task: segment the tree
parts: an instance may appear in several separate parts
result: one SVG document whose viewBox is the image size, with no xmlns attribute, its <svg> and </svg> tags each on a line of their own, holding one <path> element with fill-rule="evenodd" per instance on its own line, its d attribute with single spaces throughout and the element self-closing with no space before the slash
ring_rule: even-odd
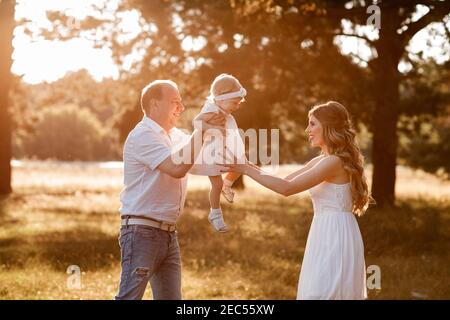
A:
<svg viewBox="0 0 450 320">
<path fill-rule="evenodd" d="M 24 137 L 24 148 L 27 155 L 43 159 L 56 159 L 68 161 L 79 160 L 84 161 L 103 160 L 107 160 L 114 156 L 114 150 L 115 143 L 113 135 L 106 131 L 94 113 L 88 109 L 72 104 L 55 106 L 41 110 L 34 128 Z"/>
<path fill-rule="evenodd" d="M 356 121 L 364 121 L 373 133 L 372 161 L 374 166 L 372 192 L 379 205 L 393 205 L 395 198 L 395 173 L 398 140 L 397 123 L 402 112 L 399 89 L 403 79 L 398 67 L 400 61 L 407 58 L 407 45 L 415 34 L 433 22 L 441 22 L 450 12 L 449 1 L 427 0 L 371 1 L 380 7 L 381 25 L 376 40 L 358 32 L 347 33 L 342 24 L 343 18 L 357 26 L 365 25 L 369 16 L 367 12 L 368 1 L 329 0 L 219 1 L 193 0 L 159 1 L 129 0 L 122 2 L 117 11 L 136 10 L 140 12 L 141 33 L 131 40 L 123 42 L 116 40 L 121 28 L 116 20 L 103 22 L 88 18 L 80 30 L 69 30 L 70 36 L 77 36 L 90 30 L 93 35 L 99 27 L 108 29 L 103 39 L 97 40 L 99 44 L 111 46 L 119 66 L 131 52 L 144 52 L 142 59 L 136 61 L 130 71 L 123 70 L 122 76 L 134 83 L 137 91 L 149 80 L 157 78 L 171 78 L 181 84 L 181 90 L 186 101 L 199 107 L 213 77 L 220 72 L 234 73 L 252 92 L 247 101 L 247 105 L 238 116 L 238 123 L 244 128 L 258 128 L 274 126 L 282 129 L 282 143 L 291 146 L 290 142 L 298 143 L 303 131 L 298 129 L 298 122 L 305 123 L 307 110 L 314 103 L 332 99 L 341 101 L 349 108 Z M 364 67 L 354 64 L 350 58 L 341 54 L 334 42 L 337 36 L 343 35 L 363 39 L 374 54 Z M 198 39 L 205 41 L 201 48 L 187 51 L 182 49 L 183 40 Z M 419 4 L 429 9 L 421 18 L 413 17 Z M 64 25 L 68 18 L 60 15 L 58 21 Z M 133 112 L 137 115 L 139 111 L 136 107 Z M 130 116 L 126 119 L 138 119 Z"/>
<path fill-rule="evenodd" d="M 13 77 L 10 70 L 12 63 L 12 43 L 14 24 L 14 15 L 15 1 L 11 0 L 2 0 L 0 3 L 0 195 L 7 195 L 12 191 L 11 186 L 11 167 L 10 163 L 11 157 L 11 131 L 12 126 L 9 97 L 10 89 Z"/>
<path fill-rule="evenodd" d="M 400 86 L 400 93 L 401 97 L 400 106 L 402 113 L 399 123 L 399 161 L 404 164 L 449 178 L 450 171 L 450 122 L 450 60 L 442 65 L 432 61 L 418 61 Z"/>
<path fill-rule="evenodd" d="M 374 168 L 372 183 L 372 193 L 379 206 L 394 205 L 398 137 L 397 126 L 401 111 L 400 92 L 401 74 L 398 69 L 399 62 L 407 55 L 407 45 L 415 34 L 433 22 L 441 22 L 450 12 L 450 3 L 442 1 L 373 1 L 379 6 L 382 16 L 378 39 L 372 40 L 365 36 L 355 33 L 349 35 L 363 38 L 376 54 L 367 66 L 368 74 L 355 71 L 353 79 L 364 83 L 355 87 L 367 90 L 367 111 L 356 110 L 362 118 L 366 118 L 373 133 L 373 141 L 372 160 Z M 278 47 L 265 50 L 274 56 L 283 57 L 281 53 L 277 55 L 276 50 L 283 50 L 285 61 L 290 61 L 290 66 L 283 65 L 282 61 L 274 63 L 284 72 L 294 69 L 294 77 L 306 70 L 297 62 L 306 61 L 318 68 L 312 72 L 322 74 L 323 68 L 310 60 L 298 59 L 288 54 L 291 50 L 300 57 L 300 49 L 295 50 L 292 45 L 305 38 L 305 30 L 312 31 L 308 38 L 322 50 L 318 54 L 322 63 L 341 61 L 347 67 L 344 61 L 333 54 L 333 36 L 346 34 L 341 24 L 341 19 L 347 19 L 355 25 L 365 25 L 368 18 L 367 9 L 368 3 L 364 1 L 316 1 L 311 4 L 301 0 L 274 1 L 270 3 L 264 1 L 254 2 L 250 5 L 245 1 L 234 1 L 235 11 L 244 13 L 238 28 L 245 31 L 250 43 L 261 32 Z M 255 26 L 254 21 L 266 21 L 269 26 L 274 19 L 282 27 L 278 35 L 273 35 L 265 28 L 245 29 L 246 20 L 251 19 L 250 28 Z M 427 6 L 429 11 L 417 20 L 413 19 L 418 3 Z M 289 83 L 289 77 L 285 77 L 280 83 Z M 285 89 L 297 94 L 297 90 L 290 87 Z M 278 87 L 276 93 L 284 92 L 283 88 Z M 338 68 L 334 67 L 330 69 L 335 73 Z M 258 52 L 253 45 L 253 53 Z M 242 50 L 238 50 L 242 60 Z M 206 14 L 205 17 L 210 21 L 210 16 Z M 326 90 L 327 95 L 333 90 Z M 343 96 L 339 92 L 336 97 Z M 327 81 L 321 81 L 322 86 Z M 314 23 L 311 18 L 318 20 Z M 268 58 L 262 60 L 267 63 Z M 330 53 L 328 59 L 326 52 Z M 255 3 L 260 3 L 259 8 Z"/>
<path fill-rule="evenodd" d="M 365 87 L 368 92 L 366 104 L 368 112 L 359 110 L 368 121 L 369 127 L 373 133 L 373 141 L 372 160 L 374 168 L 372 183 L 372 193 L 379 206 L 393 205 L 395 198 L 395 186 L 398 137 L 397 126 L 401 109 L 399 89 L 402 79 L 398 66 L 402 58 L 407 58 L 407 46 L 413 36 L 433 22 L 442 22 L 450 13 L 450 3 L 445 1 L 380 1 L 371 2 L 378 5 L 382 16 L 378 39 L 372 40 L 367 36 L 356 33 L 348 35 L 363 39 L 376 54 L 367 64 L 368 78 L 360 77 L 360 81 L 366 81 Z M 326 34 L 331 31 L 334 35 L 347 35 L 340 24 L 342 19 L 347 19 L 355 25 L 365 25 L 368 18 L 367 9 L 369 3 L 365 1 L 339 1 L 314 1 L 311 6 L 315 18 L 321 21 L 326 28 L 320 29 L 317 41 L 321 39 L 329 43 L 331 39 Z M 261 0 L 261 9 L 249 14 L 254 19 L 263 16 L 290 16 L 289 19 L 279 19 L 285 24 L 291 24 L 291 30 L 305 28 L 305 16 L 303 8 L 310 5 L 301 0 L 295 1 L 273 1 L 271 6 Z M 419 4 L 428 7 L 428 12 L 418 19 L 412 19 Z M 249 4 L 243 0 L 242 8 Z M 288 36 L 292 41 L 296 37 Z M 423 110 L 415 110 L 421 113 Z M 447 38 L 449 33 L 447 29 Z"/>
<path fill-rule="evenodd" d="M 372 160 L 374 169 L 373 173 L 372 190 L 373 195 L 377 202 L 381 206 L 394 204 L 398 138 L 397 127 L 400 111 L 400 101 L 399 88 L 401 80 L 401 75 L 398 69 L 398 65 L 407 52 L 406 47 L 414 35 L 432 22 L 441 22 L 450 12 L 450 3 L 443 1 L 398 1 L 394 2 L 384 1 L 378 1 L 381 11 L 381 25 L 379 31 L 379 38 L 374 41 L 367 40 L 377 52 L 377 56 L 367 64 L 372 74 L 372 100 L 374 104 L 371 125 L 373 132 L 373 143 Z M 345 1 L 341 1 L 342 7 L 338 9 L 341 18 L 353 17 L 353 22 L 360 23 L 366 20 L 368 16 L 361 13 L 367 8 L 355 6 L 348 14 L 343 8 Z M 414 22 L 411 16 L 415 13 L 417 4 L 425 4 L 430 11 Z"/>
</svg>

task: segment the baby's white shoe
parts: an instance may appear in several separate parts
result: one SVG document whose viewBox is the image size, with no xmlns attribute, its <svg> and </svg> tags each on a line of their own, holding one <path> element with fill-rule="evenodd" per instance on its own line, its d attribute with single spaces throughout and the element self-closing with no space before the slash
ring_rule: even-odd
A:
<svg viewBox="0 0 450 320">
<path fill-rule="evenodd" d="M 228 232 L 229 230 L 228 226 L 225 224 L 221 210 L 222 209 L 211 209 L 211 210 L 208 217 L 209 222 L 210 222 L 216 231 L 221 232 Z"/>
<path fill-rule="evenodd" d="M 226 177 L 223 181 L 223 184 L 222 193 L 225 198 L 229 203 L 233 203 L 235 194 L 231 187 L 232 187 L 233 183 L 233 181 L 229 180 Z"/>
<path fill-rule="evenodd" d="M 235 192 L 230 188 L 232 187 L 226 186 L 224 185 L 224 186 L 221 192 L 224 197 L 229 203 L 233 203 L 234 199 Z"/>
</svg>

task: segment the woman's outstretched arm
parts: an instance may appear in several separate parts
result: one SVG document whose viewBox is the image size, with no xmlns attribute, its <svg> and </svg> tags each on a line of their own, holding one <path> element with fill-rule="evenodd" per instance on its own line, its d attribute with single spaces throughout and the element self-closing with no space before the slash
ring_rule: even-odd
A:
<svg viewBox="0 0 450 320">
<path fill-rule="evenodd" d="M 289 174 L 289 175 L 284 178 L 284 179 L 289 180 L 291 180 L 302 173 L 312 168 L 318 161 L 324 157 L 324 155 L 320 155 L 310 160 L 308 163 L 298 170 Z"/>
<path fill-rule="evenodd" d="M 333 177 L 339 169 L 341 165 L 341 160 L 335 156 L 327 156 L 320 160 L 311 168 L 300 174 L 291 180 L 289 180 L 271 175 L 265 172 L 255 165 L 250 163 L 243 164 L 223 165 L 228 168 L 223 172 L 230 171 L 243 173 L 265 187 L 285 196 L 289 196 L 295 194 L 305 191 L 322 182 Z"/>
</svg>

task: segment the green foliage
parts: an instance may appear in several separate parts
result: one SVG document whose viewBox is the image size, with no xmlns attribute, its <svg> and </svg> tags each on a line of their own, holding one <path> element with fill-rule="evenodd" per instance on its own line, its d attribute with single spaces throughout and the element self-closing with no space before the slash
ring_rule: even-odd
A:
<svg viewBox="0 0 450 320">
<path fill-rule="evenodd" d="M 92 160 L 106 160 L 108 155 L 110 160 L 120 159 L 120 143 L 116 138 L 117 132 L 113 125 L 116 120 L 122 116 L 122 109 L 126 109 L 129 104 L 134 105 L 136 101 L 135 93 L 126 82 L 121 80 L 105 79 L 101 82 L 95 81 L 85 69 L 75 72 L 70 72 L 63 78 L 51 83 L 41 83 L 34 85 L 26 84 L 18 77 L 14 78 L 14 84 L 11 95 L 14 125 L 13 157 L 17 158 L 37 156 L 33 151 L 40 148 L 29 145 L 34 142 L 27 142 L 27 150 L 24 142 L 32 137 L 35 126 L 42 116 L 42 110 L 59 108 L 64 105 L 74 105 L 81 109 L 89 111 L 92 117 L 101 122 L 104 134 L 115 138 L 108 138 L 108 151 L 95 153 L 99 158 L 88 157 Z"/>
<path fill-rule="evenodd" d="M 115 137 L 109 132 L 107 132 L 103 126 L 90 110 L 71 104 L 44 109 L 39 115 L 39 119 L 35 124 L 33 130 L 25 135 L 22 140 L 21 150 L 23 156 L 44 159 L 52 158 L 62 160 L 104 160 L 113 158 L 117 158 L 117 154 Z"/>
<path fill-rule="evenodd" d="M 419 55 L 415 61 L 408 49 L 409 40 L 432 22 L 448 21 L 450 5 L 443 1 L 426 1 L 430 11 L 418 20 L 412 19 L 420 1 L 403 1 L 395 5 L 387 1 L 377 1 L 383 14 L 382 30 L 375 39 L 370 39 L 356 30 L 348 31 L 343 27 L 342 20 L 361 26 L 367 24 L 367 2 L 342 0 L 324 1 L 288 0 L 272 1 L 254 0 L 217 1 L 195 0 L 171 0 L 163 1 L 123 0 L 115 10 L 113 17 L 96 18 L 109 9 L 100 5 L 92 8 L 96 14 L 81 22 L 81 28 L 72 28 L 66 13 L 54 12 L 47 14 L 54 26 L 53 31 L 43 31 L 43 36 L 49 39 L 67 39 L 71 37 L 102 36 L 95 44 L 110 47 L 120 70 L 120 83 L 100 92 L 80 77 L 73 77 L 63 85 L 72 96 L 66 103 L 74 103 L 91 109 L 100 118 L 114 121 L 122 142 L 142 115 L 137 102 L 141 88 L 150 81 L 159 78 L 169 78 L 177 82 L 187 109 L 183 121 L 188 124 L 192 115 L 200 108 L 213 78 L 219 73 L 226 72 L 236 75 L 249 92 L 245 105 L 235 116 L 241 128 L 279 128 L 281 133 L 280 158 L 284 162 L 303 162 L 312 155 L 304 135 L 307 111 L 312 105 L 329 100 L 338 100 L 348 108 L 358 126 L 362 123 L 368 131 L 360 132 L 360 137 L 377 136 L 377 145 L 367 140 L 363 149 L 370 162 L 371 148 L 376 149 L 380 159 L 374 166 L 384 166 L 375 172 L 392 178 L 378 184 L 380 189 L 391 190 L 394 172 L 397 138 L 395 127 L 398 115 L 414 116 L 427 114 L 437 117 L 445 104 L 440 86 L 447 78 L 441 65 L 433 65 Z M 362 64 L 355 64 L 355 58 L 343 54 L 336 44 L 336 36 L 349 35 L 367 43 L 372 50 L 372 56 Z M 121 40 L 121 15 L 130 10 L 138 10 L 141 33 Z M 397 67 L 400 60 L 412 63 L 412 71 L 404 75 L 399 72 Z M 183 41 L 203 41 L 204 45 L 192 50 L 183 49 Z M 444 157 L 440 148 L 433 148 L 436 157 Z M 411 132 L 400 131 L 398 136 L 411 136 Z M 131 59 L 138 51 L 142 56 L 138 59 Z M 408 147 L 410 152 L 421 149 Z M 83 99 L 72 99 L 84 95 Z"/>
<path fill-rule="evenodd" d="M 448 176 L 450 170 L 450 62 L 440 65 L 432 61 L 414 62 L 414 68 L 405 75 L 400 87 L 400 110 L 402 114 L 398 125 L 399 141 L 399 158 L 403 164 L 434 173 L 438 172 Z"/>
<path fill-rule="evenodd" d="M 439 173 L 447 177 L 450 173 L 450 126 L 449 117 L 436 119 L 432 118 L 426 122 L 422 122 L 418 125 L 418 129 L 416 134 L 402 136 L 400 140 L 399 155 L 402 161 L 407 165 L 416 168 L 420 168 L 426 171 L 434 173 Z"/>
</svg>

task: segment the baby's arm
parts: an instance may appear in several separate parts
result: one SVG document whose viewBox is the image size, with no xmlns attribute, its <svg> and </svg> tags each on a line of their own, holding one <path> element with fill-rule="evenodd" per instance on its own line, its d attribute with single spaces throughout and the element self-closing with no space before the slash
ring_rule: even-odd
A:
<svg viewBox="0 0 450 320">
<path fill-rule="evenodd" d="M 201 113 L 196 116 L 196 120 L 208 121 L 212 119 L 213 117 L 217 115 L 217 112 L 208 112 L 206 113 Z"/>
<path fill-rule="evenodd" d="M 211 121 L 215 121 L 218 119 L 223 119 L 223 124 L 226 121 L 222 112 L 203 112 L 198 114 L 197 115 L 193 120 L 193 127 L 196 128 L 201 128 L 201 124 L 204 122 L 208 123 Z M 223 135 L 226 135 L 225 128 L 221 129 L 220 128 L 220 133 Z"/>
</svg>

